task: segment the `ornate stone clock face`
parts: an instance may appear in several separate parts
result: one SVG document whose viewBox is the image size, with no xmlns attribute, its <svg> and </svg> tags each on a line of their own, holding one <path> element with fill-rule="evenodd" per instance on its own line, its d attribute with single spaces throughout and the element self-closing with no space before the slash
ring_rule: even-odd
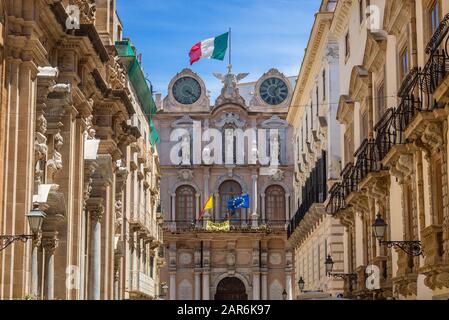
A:
<svg viewBox="0 0 449 320">
<path fill-rule="evenodd" d="M 288 96 L 288 87 L 284 81 L 276 77 L 272 77 L 267 79 L 261 84 L 260 91 L 261 98 L 267 103 L 271 105 L 278 105 L 285 101 Z"/>
<path fill-rule="evenodd" d="M 185 105 L 189 105 L 194 103 L 198 101 L 201 95 L 201 87 L 197 80 L 191 77 L 183 77 L 178 79 L 173 86 L 173 94 L 176 101 L 180 103 Z"/>
</svg>

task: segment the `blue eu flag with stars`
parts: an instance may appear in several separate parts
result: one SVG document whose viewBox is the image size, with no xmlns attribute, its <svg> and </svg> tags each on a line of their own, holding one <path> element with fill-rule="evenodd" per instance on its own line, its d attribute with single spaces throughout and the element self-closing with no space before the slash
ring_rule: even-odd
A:
<svg viewBox="0 0 449 320">
<path fill-rule="evenodd" d="M 228 201 L 228 210 L 230 210 L 233 214 L 237 209 L 246 208 L 250 208 L 250 199 L 248 194 L 246 194 L 239 197 L 237 197 Z"/>
</svg>

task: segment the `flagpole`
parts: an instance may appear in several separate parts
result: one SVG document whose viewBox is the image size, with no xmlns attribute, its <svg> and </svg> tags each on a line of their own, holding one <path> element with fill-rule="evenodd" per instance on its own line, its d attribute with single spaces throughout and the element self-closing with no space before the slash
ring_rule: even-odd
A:
<svg viewBox="0 0 449 320">
<path fill-rule="evenodd" d="M 229 28 L 229 72 L 231 72 L 232 64 L 232 56 L 231 58 L 232 54 L 232 30 L 233 29 Z"/>
</svg>

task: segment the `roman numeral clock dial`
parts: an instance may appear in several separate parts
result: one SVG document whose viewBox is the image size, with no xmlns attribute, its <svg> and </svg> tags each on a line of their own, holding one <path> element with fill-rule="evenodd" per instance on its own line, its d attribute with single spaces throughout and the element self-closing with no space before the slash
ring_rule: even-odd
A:
<svg viewBox="0 0 449 320">
<path fill-rule="evenodd" d="M 288 96 L 288 88 L 285 82 L 278 78 L 272 77 L 274 78 L 269 78 L 263 82 L 260 88 L 260 95 L 264 102 L 268 103 L 267 104 L 275 106 L 280 104 L 286 100 Z"/>
<path fill-rule="evenodd" d="M 189 105 L 193 104 L 198 101 L 201 96 L 201 87 L 197 80 L 191 77 L 183 77 L 178 79 L 173 86 L 173 95 L 177 102 L 185 105 Z"/>
</svg>

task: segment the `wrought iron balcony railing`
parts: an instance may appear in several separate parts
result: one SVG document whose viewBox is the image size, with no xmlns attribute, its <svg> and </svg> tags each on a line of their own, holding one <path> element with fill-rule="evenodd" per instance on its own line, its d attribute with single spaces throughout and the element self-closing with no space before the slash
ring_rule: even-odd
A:
<svg viewBox="0 0 449 320">
<path fill-rule="evenodd" d="M 348 163 L 342 171 L 341 173 L 342 179 L 342 184 L 341 182 L 343 196 L 346 197 L 351 193 L 357 191 L 359 180 L 357 173 L 357 168 L 352 164 L 354 163 Z"/>
<path fill-rule="evenodd" d="M 357 159 L 355 166 L 356 174 L 355 172 L 356 177 L 355 180 L 357 184 L 361 182 L 368 174 L 372 172 L 376 172 L 382 169 L 382 166 L 379 160 L 380 158 L 379 151 L 377 147 L 374 139 L 365 139 L 362 143 L 358 150 L 356 151 L 355 156 Z"/>
<path fill-rule="evenodd" d="M 332 216 L 336 215 L 339 211 L 347 207 L 346 205 L 344 192 L 343 187 L 341 183 L 335 183 L 329 191 L 330 196 L 329 201 L 326 208 L 326 212 Z"/>
<path fill-rule="evenodd" d="M 259 219 L 257 221 L 257 228 L 253 228 L 254 220 L 250 219 L 230 219 L 230 232 L 254 232 L 286 231 L 289 221 L 287 220 Z M 186 220 L 177 220 L 173 221 L 164 221 L 163 226 L 163 230 L 167 232 L 176 233 L 203 232 L 207 232 L 204 221 Z M 227 219 L 210 219 L 214 223 L 222 223 L 228 221 Z"/>
<path fill-rule="evenodd" d="M 305 184 L 302 189 L 302 201 L 295 215 L 290 222 L 288 228 L 288 237 L 290 237 L 303 219 L 314 203 L 323 203 L 327 198 L 328 193 L 327 188 L 326 152 L 324 150 L 320 159 L 316 162 L 315 166 L 312 170 Z"/>
</svg>

